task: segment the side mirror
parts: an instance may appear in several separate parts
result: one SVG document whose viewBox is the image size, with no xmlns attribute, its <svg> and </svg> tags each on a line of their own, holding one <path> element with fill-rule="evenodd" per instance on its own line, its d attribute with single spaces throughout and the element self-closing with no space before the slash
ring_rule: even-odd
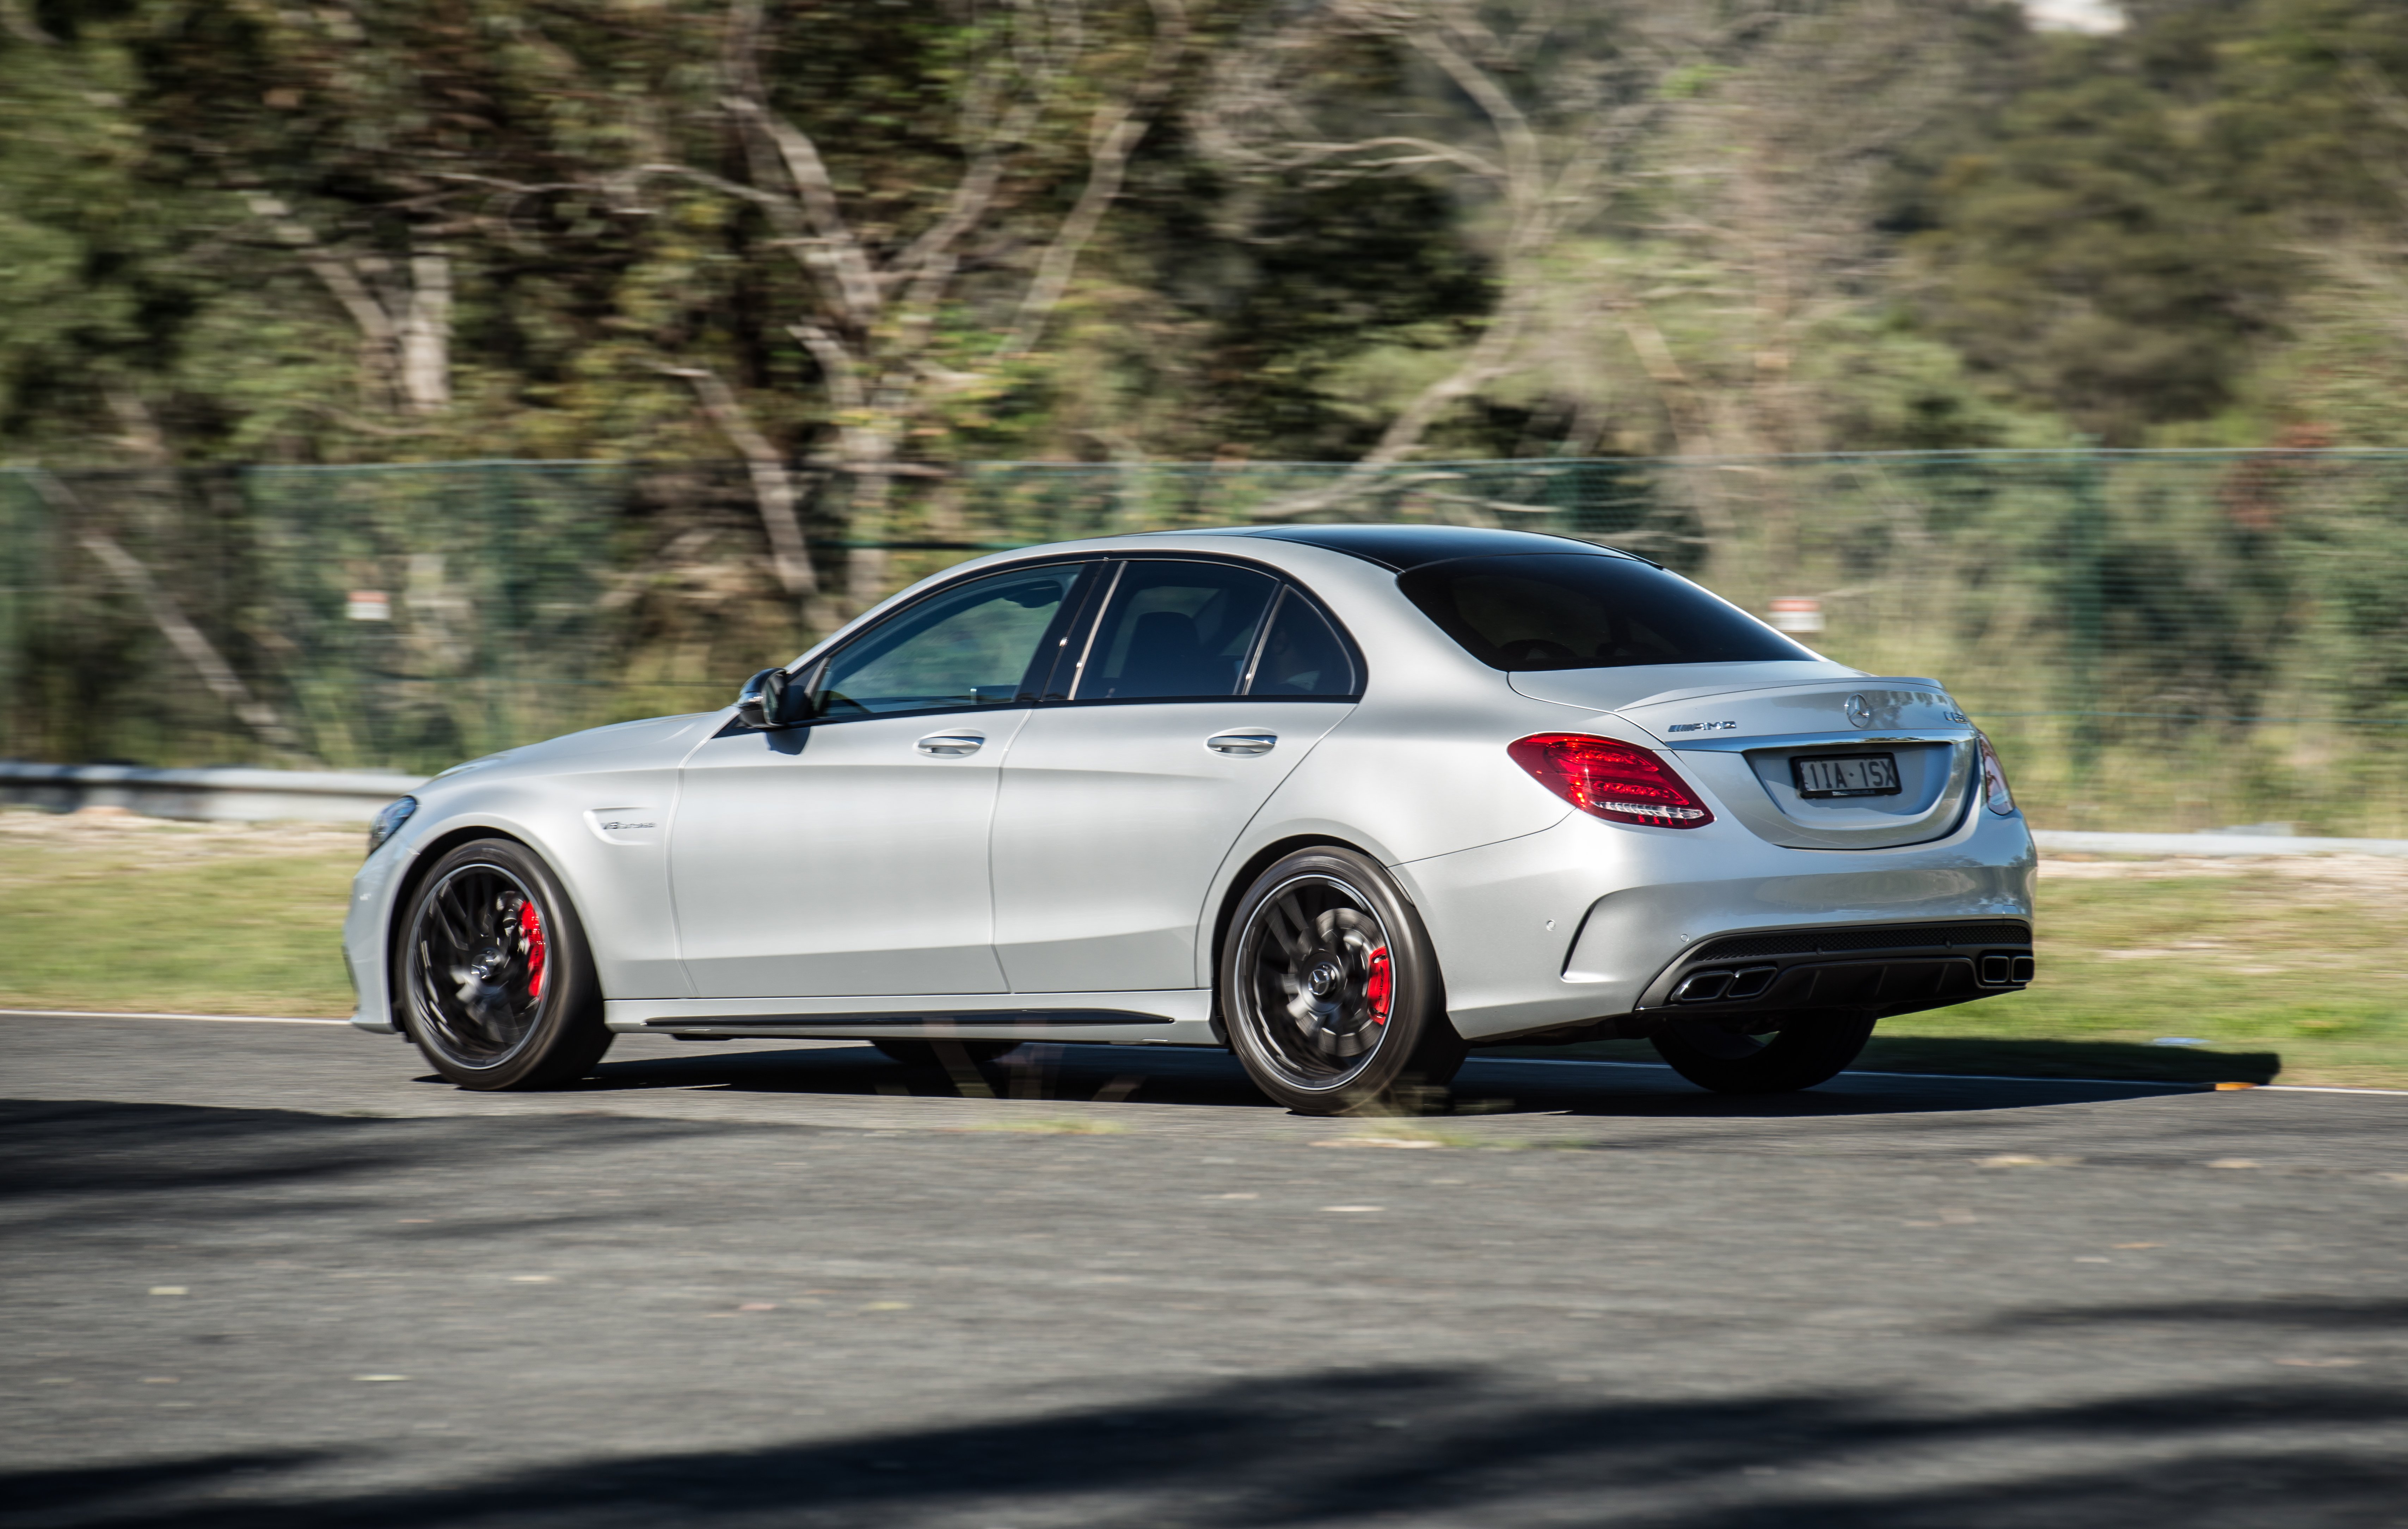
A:
<svg viewBox="0 0 2408 1529">
<path fill-rule="evenodd" d="M 747 728 L 762 729 L 781 726 L 791 676 L 783 668 L 774 667 L 758 671 L 747 681 L 739 693 L 737 703 L 737 719 Z"/>
</svg>

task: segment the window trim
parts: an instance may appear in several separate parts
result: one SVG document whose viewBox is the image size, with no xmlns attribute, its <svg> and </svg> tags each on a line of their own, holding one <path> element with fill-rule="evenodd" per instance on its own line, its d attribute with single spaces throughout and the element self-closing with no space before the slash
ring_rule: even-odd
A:
<svg viewBox="0 0 2408 1529">
<path fill-rule="evenodd" d="M 1360 703 L 1369 684 L 1369 665 L 1350 629 L 1312 589 L 1280 568 L 1250 558 L 1182 551 L 1068 555 L 981 570 L 936 586 L 791 672 L 797 690 L 806 695 L 836 657 L 896 619 L 980 578 L 1072 565 L 1082 570 L 1069 595 L 1073 613 L 1059 642 L 1077 649 L 1067 689 L 1060 686 L 1066 652 L 1059 654 L 1036 699 L 996 704 L 837 717 L 804 716 L 768 729 L 737 728 L 745 731 L 776 731 L 910 717 L 992 714 L 1003 711 L 1069 706 L 1188 705 L 1238 701 L 1282 705 L 1299 703 Z M 1279 584 L 1250 650 L 1244 683 L 1251 687 L 1270 625 L 1292 594 L 1326 621 L 1343 647 L 1354 671 L 1354 689 L 1340 696 L 1257 696 L 1245 689 L 1227 697 L 1080 699 L 1076 695 L 1105 611 L 1127 563 L 1144 561 L 1201 562 L 1265 573 Z"/>
<path fill-rule="evenodd" d="M 1071 613 L 1060 642 L 1076 636 L 1082 623 L 1092 626 L 1092 611 L 1081 592 L 1093 586 L 1097 570 L 1109 566 L 1111 558 L 1091 554 L 1043 558 L 976 570 L 931 588 L 918 598 L 892 611 L 794 672 L 806 696 L 838 657 L 909 614 L 971 584 L 986 579 L 1067 567 L 1080 569 L 1064 604 Z M 1026 689 L 1027 671 L 1024 670 L 1022 690 L 1009 702 L 841 716 L 814 715 L 797 718 L 770 730 L 908 718 L 967 714 L 979 715 L 1027 709 L 1043 703 L 1042 696 L 1029 697 Z M 1049 668 L 1046 683 L 1049 686 L 1054 669 Z"/>
<path fill-rule="evenodd" d="M 1074 689 L 1065 699 L 1041 700 L 1041 705 L 1094 707 L 1141 705 L 1192 705 L 1243 701 L 1283 705 L 1300 702 L 1359 703 L 1368 686 L 1369 671 L 1361 647 L 1348 628 L 1317 595 L 1283 570 L 1250 559 L 1183 551 L 1110 555 L 1115 570 L 1083 618 L 1087 624 L 1073 681 L 1082 681 L 1103 617 L 1126 565 L 1135 562 L 1192 562 L 1236 568 L 1268 575 L 1277 586 L 1249 649 L 1241 689 L 1228 696 L 1190 697 L 1081 698 Z M 1275 696 L 1252 694 L 1250 689 L 1272 623 L 1291 594 L 1322 617 L 1342 646 L 1352 667 L 1354 686 L 1349 693 L 1332 696 Z"/>
</svg>

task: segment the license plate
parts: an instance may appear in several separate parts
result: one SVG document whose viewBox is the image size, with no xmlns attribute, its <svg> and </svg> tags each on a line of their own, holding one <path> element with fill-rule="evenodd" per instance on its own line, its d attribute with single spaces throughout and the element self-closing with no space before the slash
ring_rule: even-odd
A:
<svg viewBox="0 0 2408 1529">
<path fill-rule="evenodd" d="M 1862 797 L 1898 794 L 1900 788 L 1893 754 L 1888 753 L 1804 757 L 1792 758 L 1793 774 L 1799 796 L 1812 799 Z"/>
</svg>

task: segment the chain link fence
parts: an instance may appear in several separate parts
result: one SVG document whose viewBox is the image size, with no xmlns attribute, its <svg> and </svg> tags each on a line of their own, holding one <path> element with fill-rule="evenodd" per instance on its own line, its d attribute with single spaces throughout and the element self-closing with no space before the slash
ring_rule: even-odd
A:
<svg viewBox="0 0 2408 1529">
<path fill-rule="evenodd" d="M 1372 471 L 1328 464 L 986 464 L 908 478 L 874 496 L 859 475 L 796 469 L 792 479 L 821 594 L 807 598 L 773 575 L 755 471 L 735 463 L 508 462 L 125 472 L 0 471 L 0 755 L 36 760 L 428 769 L 585 725 L 721 705 L 752 669 L 790 656 L 860 602 L 983 551 L 1094 534 L 1282 520 L 1444 522 L 1549 531 L 1626 547 L 1681 570 L 1839 659 L 1874 672 L 1940 677 L 1999 742 L 2042 827 L 2180 830 L 2280 822 L 2303 832 L 2408 836 L 2408 452 L 2077 452 L 1417 463 Z"/>
</svg>

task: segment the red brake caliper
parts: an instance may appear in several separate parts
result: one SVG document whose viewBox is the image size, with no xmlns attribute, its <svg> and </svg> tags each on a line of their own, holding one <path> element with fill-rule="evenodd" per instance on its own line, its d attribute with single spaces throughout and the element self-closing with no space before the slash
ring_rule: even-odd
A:
<svg viewBox="0 0 2408 1529">
<path fill-rule="evenodd" d="M 519 917 L 519 928 L 526 947 L 530 998 L 540 998 L 544 980 L 546 949 L 541 920 L 535 904 L 530 900 L 522 902 Z"/>
<path fill-rule="evenodd" d="M 1391 1000 L 1391 977 L 1389 950 L 1383 945 L 1373 950 L 1369 957 L 1369 970 L 1365 986 L 1365 998 L 1375 1023 L 1383 1025 L 1389 1014 Z"/>
</svg>

